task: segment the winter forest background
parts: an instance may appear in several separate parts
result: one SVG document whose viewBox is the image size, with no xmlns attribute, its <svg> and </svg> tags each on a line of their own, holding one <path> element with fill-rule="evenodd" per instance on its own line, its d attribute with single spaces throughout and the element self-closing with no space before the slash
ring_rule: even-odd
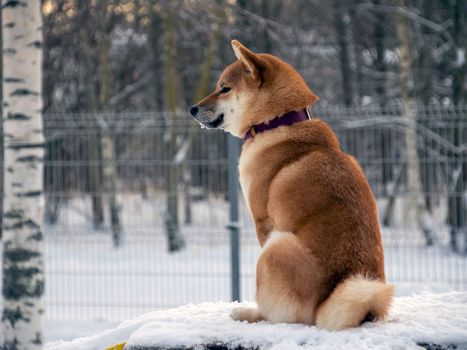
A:
<svg viewBox="0 0 467 350">
<path fill-rule="evenodd" d="M 410 94 L 424 105 L 456 105 L 465 100 L 465 2 L 437 0 L 392 2 L 388 1 L 311 1 L 307 0 L 235 1 L 70 1 L 53 0 L 43 2 L 44 24 L 44 85 L 44 113 L 113 111 L 117 112 L 154 111 L 168 110 L 173 107 L 184 111 L 213 84 L 222 68 L 234 59 L 230 46 L 230 38 L 236 38 L 256 52 L 271 52 L 281 57 L 298 69 L 312 88 L 320 96 L 322 105 L 362 106 L 385 106 L 401 99 L 402 92 L 399 74 L 401 44 L 397 31 L 397 17 L 406 21 L 411 59 L 411 71 Z M 166 90 L 173 79 L 175 100 L 171 102 Z"/>
<path fill-rule="evenodd" d="M 241 299 L 253 299 L 255 262 L 259 251 L 249 213 L 240 195 L 237 205 L 228 190 L 229 157 L 239 149 L 223 132 L 202 130 L 189 118 L 188 108 L 211 90 L 224 67 L 235 59 L 229 43 L 234 37 L 254 51 L 273 53 L 294 66 L 320 98 L 312 113 L 328 122 L 337 133 L 343 148 L 360 160 L 377 199 L 384 240 L 388 281 L 398 284 L 399 295 L 422 290 L 467 290 L 467 78 L 466 50 L 467 46 L 467 0 L 330 1 L 308 0 L 200 0 L 45 0 L 41 2 L 43 19 L 43 114 L 45 142 L 44 177 L 45 296 L 46 340 L 71 338 L 145 312 L 196 302 L 231 299 L 231 235 L 239 234 L 239 290 Z M 232 210 L 232 205 L 239 207 L 239 231 L 232 230 Z"/>
</svg>

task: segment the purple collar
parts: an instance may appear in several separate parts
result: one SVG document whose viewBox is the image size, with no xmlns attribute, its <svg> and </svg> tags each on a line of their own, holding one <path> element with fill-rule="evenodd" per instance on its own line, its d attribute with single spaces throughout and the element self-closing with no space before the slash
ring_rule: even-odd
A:
<svg viewBox="0 0 467 350">
<path fill-rule="evenodd" d="M 242 141 L 245 142 L 250 138 L 254 139 L 257 133 L 261 133 L 268 130 L 274 129 L 280 126 L 289 126 L 299 122 L 311 119 L 311 114 L 308 108 L 306 108 L 299 111 L 292 111 L 285 114 L 281 116 L 275 118 L 267 122 L 255 125 L 250 128 L 247 132 Z"/>
</svg>

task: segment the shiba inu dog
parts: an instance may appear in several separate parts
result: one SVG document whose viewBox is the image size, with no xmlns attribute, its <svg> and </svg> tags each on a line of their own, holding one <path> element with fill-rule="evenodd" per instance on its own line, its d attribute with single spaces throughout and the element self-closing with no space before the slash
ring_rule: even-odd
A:
<svg viewBox="0 0 467 350">
<path fill-rule="evenodd" d="M 255 54 L 234 39 L 231 44 L 238 60 L 224 69 L 213 92 L 190 109 L 192 116 L 200 123 L 209 128 L 220 128 L 244 140 L 239 165 L 241 187 L 254 219 L 258 241 L 262 249 L 257 265 L 257 308 L 237 308 L 230 315 L 235 320 L 252 322 L 266 320 L 277 323 L 306 323 L 330 330 L 338 330 L 359 325 L 363 322 L 380 319 L 386 316 L 393 297 L 393 287 L 385 283 L 383 248 L 374 197 L 362 169 L 354 158 L 341 151 L 337 138 L 328 125 L 319 119 L 312 119 L 306 109 L 318 100 L 304 80 L 290 65 L 270 54 Z"/>
</svg>

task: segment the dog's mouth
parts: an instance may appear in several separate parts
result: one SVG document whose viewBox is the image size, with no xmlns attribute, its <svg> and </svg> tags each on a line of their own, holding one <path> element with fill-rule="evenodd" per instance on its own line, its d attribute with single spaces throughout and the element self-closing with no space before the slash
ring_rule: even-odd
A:
<svg viewBox="0 0 467 350">
<path fill-rule="evenodd" d="M 209 113 L 205 113 L 194 118 L 200 123 L 202 127 L 205 127 L 211 129 L 219 127 L 223 122 L 224 120 L 224 113 L 220 113 L 214 120 L 208 120 L 206 114 L 211 114 L 213 112 Z"/>
<path fill-rule="evenodd" d="M 224 120 L 224 113 L 220 113 L 216 119 L 212 121 L 205 124 L 208 128 L 216 128 L 222 124 Z"/>
</svg>

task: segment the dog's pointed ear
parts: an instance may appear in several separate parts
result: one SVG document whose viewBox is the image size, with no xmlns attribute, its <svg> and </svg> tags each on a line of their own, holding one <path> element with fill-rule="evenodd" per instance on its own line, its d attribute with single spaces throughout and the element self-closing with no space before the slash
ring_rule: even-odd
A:
<svg viewBox="0 0 467 350">
<path fill-rule="evenodd" d="M 315 104 L 319 99 L 320 98 L 316 95 L 310 90 L 310 97 L 311 101 L 310 106 Z"/>
<path fill-rule="evenodd" d="M 231 39 L 231 45 L 235 55 L 239 61 L 241 58 L 241 54 L 239 48 L 241 47 L 245 47 L 237 40 L 233 39 L 232 41 Z"/>
<path fill-rule="evenodd" d="M 262 73 L 266 67 L 267 64 L 266 61 L 248 49 L 244 46 L 237 40 L 232 40 L 231 43 L 234 52 L 238 60 L 242 62 L 246 69 L 251 75 L 252 79 L 257 82 L 261 82 L 262 78 Z"/>
</svg>

